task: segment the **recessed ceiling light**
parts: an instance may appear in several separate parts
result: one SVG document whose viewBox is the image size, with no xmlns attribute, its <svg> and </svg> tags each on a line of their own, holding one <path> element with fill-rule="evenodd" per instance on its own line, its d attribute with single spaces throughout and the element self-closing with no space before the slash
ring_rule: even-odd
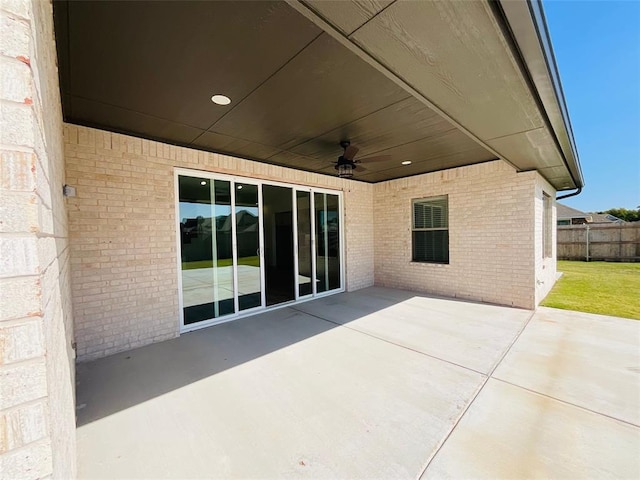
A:
<svg viewBox="0 0 640 480">
<path fill-rule="evenodd" d="M 406 161 L 402 161 L 401 164 L 404 165 L 409 165 L 413 162 L 408 160 Z"/>
<path fill-rule="evenodd" d="M 205 186 L 206 184 L 207 186 L 207 182 L 205 181 L 201 181 L 201 183 L 200 181 L 201 185 Z"/>
<path fill-rule="evenodd" d="M 212 102 L 218 105 L 227 105 L 231 103 L 231 99 L 225 95 L 217 94 L 211 97 Z"/>
<path fill-rule="evenodd" d="M 240 190 L 244 187 L 242 185 L 238 185 L 237 188 L 239 190 Z"/>
</svg>

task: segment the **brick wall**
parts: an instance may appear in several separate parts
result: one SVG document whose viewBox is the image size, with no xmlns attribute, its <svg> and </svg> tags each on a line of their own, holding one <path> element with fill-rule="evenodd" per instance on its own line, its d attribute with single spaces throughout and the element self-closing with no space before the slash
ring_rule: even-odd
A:
<svg viewBox="0 0 640 480">
<path fill-rule="evenodd" d="M 535 303 L 536 307 L 549 292 L 555 283 L 557 274 L 556 264 L 557 254 L 557 221 L 555 197 L 556 193 L 555 189 L 540 175 L 536 174 L 535 194 L 534 198 L 535 206 Z M 552 256 L 545 256 L 544 251 L 544 206 L 543 198 L 544 194 L 548 195 L 551 201 L 552 212 L 550 226 L 552 234 L 551 240 Z"/>
<path fill-rule="evenodd" d="M 0 477 L 5 478 L 74 478 L 76 473 L 75 460 L 75 429 L 73 352 L 71 347 L 73 331 L 69 290 L 69 255 L 66 211 L 62 194 L 64 172 L 61 113 L 51 4 L 47 1 L 3 0 L 0 7 L 0 306 Z"/>
<path fill-rule="evenodd" d="M 534 172 L 518 173 L 505 162 L 497 161 L 380 183 L 374 186 L 375 206 L 375 285 L 415 290 L 453 297 L 528 308 L 535 308 L 534 273 L 534 198 L 538 174 Z M 412 263 L 411 200 L 448 194 L 449 210 L 449 238 L 450 264 Z"/>
<path fill-rule="evenodd" d="M 174 166 L 340 190 L 344 191 L 345 221 L 346 288 L 350 290 L 373 285 L 373 187 L 367 184 L 270 165 L 217 154 L 213 154 L 74 125 L 65 125 L 64 131 L 67 183 L 77 187 L 77 197 L 68 199 L 73 303 L 79 360 L 88 360 L 177 336 L 179 327 L 174 191 Z"/>
</svg>

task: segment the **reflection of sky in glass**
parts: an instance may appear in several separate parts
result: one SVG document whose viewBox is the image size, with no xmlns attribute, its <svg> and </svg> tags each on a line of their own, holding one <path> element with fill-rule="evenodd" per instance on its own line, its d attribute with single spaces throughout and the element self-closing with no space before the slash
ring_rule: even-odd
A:
<svg viewBox="0 0 640 480">
<path fill-rule="evenodd" d="M 329 229 L 334 230 L 337 228 L 338 222 L 338 212 L 334 211 L 327 211 L 327 220 L 325 223 L 325 212 L 321 210 L 318 212 L 319 216 L 320 227 L 321 231 L 325 231 L 324 230 L 325 225 L 329 227 Z"/>
<path fill-rule="evenodd" d="M 184 202 L 180 202 L 180 221 L 182 222 L 186 219 L 194 219 L 200 216 L 204 218 L 211 218 L 212 206 L 207 204 Z M 215 216 L 228 215 L 230 214 L 230 205 L 217 205 L 215 208 Z"/>
</svg>

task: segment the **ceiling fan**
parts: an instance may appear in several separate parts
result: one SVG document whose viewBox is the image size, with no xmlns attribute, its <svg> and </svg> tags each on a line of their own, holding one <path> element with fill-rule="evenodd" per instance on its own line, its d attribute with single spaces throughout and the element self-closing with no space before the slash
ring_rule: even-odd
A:
<svg viewBox="0 0 640 480">
<path fill-rule="evenodd" d="M 360 165 L 361 161 L 353 159 L 360 149 L 352 145 L 349 140 L 341 140 L 340 145 L 344 150 L 343 154 L 339 156 L 334 168 L 338 171 L 338 176 L 341 178 L 352 178 L 354 169 L 358 168 L 360 172 L 366 170 Z M 389 159 L 391 156 L 379 156 L 377 157 L 370 157 L 363 159 L 368 163 L 383 161 Z"/>
</svg>

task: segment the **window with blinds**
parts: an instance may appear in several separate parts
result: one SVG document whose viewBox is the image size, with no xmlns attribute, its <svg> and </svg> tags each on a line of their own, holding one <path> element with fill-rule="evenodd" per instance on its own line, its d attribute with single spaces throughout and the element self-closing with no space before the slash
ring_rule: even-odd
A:
<svg viewBox="0 0 640 480">
<path fill-rule="evenodd" d="M 416 262 L 449 263 L 448 207 L 448 196 L 443 196 L 421 199 L 415 199 L 412 203 L 413 218 L 412 227 L 412 260 Z"/>
</svg>

